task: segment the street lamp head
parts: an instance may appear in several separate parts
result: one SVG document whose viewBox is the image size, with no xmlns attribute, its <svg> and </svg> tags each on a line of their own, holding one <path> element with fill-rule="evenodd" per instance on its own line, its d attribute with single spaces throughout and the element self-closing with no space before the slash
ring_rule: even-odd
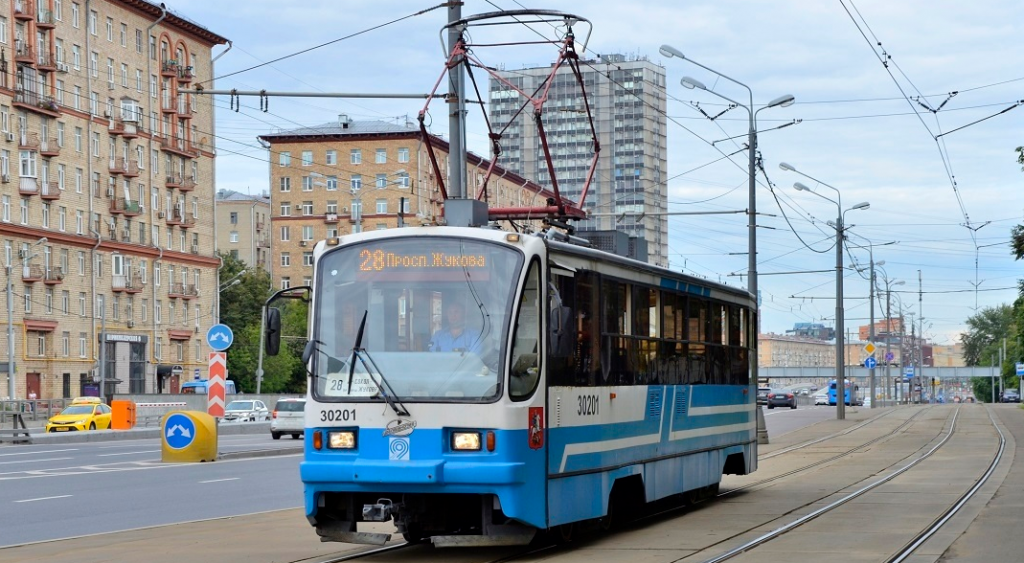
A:
<svg viewBox="0 0 1024 563">
<path fill-rule="evenodd" d="M 850 208 L 853 210 L 861 210 L 866 209 L 870 207 L 870 203 L 868 202 L 861 202 Z"/>
<path fill-rule="evenodd" d="M 677 57 L 675 58 L 686 59 L 683 53 L 677 49 L 669 45 L 665 44 L 659 48 L 660 55 L 670 58 Z"/>
<path fill-rule="evenodd" d="M 788 94 L 777 98 L 768 103 L 767 107 L 771 108 L 774 107 L 787 107 L 793 105 L 795 102 L 795 97 Z"/>
<path fill-rule="evenodd" d="M 42 237 L 34 243 L 33 244 L 32 246 L 34 246 L 48 242 L 48 241 L 47 237 Z"/>
<path fill-rule="evenodd" d="M 879 260 L 881 261 L 874 262 L 874 264 L 876 267 L 880 266 L 885 265 L 885 261 L 883 260 Z"/>
<path fill-rule="evenodd" d="M 795 182 L 794 184 L 794 188 L 799 191 L 803 191 L 814 192 L 808 187 L 800 182 Z"/>
<path fill-rule="evenodd" d="M 780 162 L 778 167 L 784 171 L 791 171 L 795 172 L 796 170 L 793 166 L 785 162 Z"/>
<path fill-rule="evenodd" d="M 898 280 L 900 281 L 896 281 L 891 284 L 892 285 L 894 286 L 905 285 L 906 282 L 902 280 Z"/>
<path fill-rule="evenodd" d="M 684 77 L 680 80 L 680 84 L 684 87 L 688 89 L 693 89 L 695 88 L 703 90 L 707 90 L 706 86 L 698 80 L 691 77 Z"/>
</svg>

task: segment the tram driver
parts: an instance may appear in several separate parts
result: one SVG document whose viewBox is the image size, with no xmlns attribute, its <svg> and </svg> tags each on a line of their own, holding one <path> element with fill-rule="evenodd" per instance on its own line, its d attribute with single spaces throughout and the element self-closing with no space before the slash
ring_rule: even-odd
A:
<svg viewBox="0 0 1024 563">
<path fill-rule="evenodd" d="M 464 305 L 457 301 L 453 301 L 446 306 L 445 313 L 448 326 L 436 332 L 432 337 L 428 349 L 434 352 L 463 352 L 467 351 L 479 353 L 481 345 L 481 336 L 479 331 L 466 326 Z"/>
</svg>

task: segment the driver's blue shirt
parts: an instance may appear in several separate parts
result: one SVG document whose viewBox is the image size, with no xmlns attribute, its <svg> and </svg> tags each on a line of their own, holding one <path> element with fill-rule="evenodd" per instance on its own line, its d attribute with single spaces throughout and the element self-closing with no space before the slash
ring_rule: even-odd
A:
<svg viewBox="0 0 1024 563">
<path fill-rule="evenodd" d="M 453 336 L 450 331 L 451 330 L 441 330 L 434 334 L 429 345 L 429 351 L 438 352 L 466 351 L 479 352 L 480 342 L 480 336 L 478 332 L 474 330 L 468 329 L 463 330 L 458 336 Z"/>
</svg>

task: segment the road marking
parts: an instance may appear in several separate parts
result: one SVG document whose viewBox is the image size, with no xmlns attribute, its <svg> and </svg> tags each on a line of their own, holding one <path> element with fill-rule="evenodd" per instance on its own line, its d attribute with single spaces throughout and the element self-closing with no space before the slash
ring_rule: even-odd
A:
<svg viewBox="0 0 1024 563">
<path fill-rule="evenodd" d="M 77 451 L 79 448 L 74 448 L 72 449 L 46 450 L 11 453 L 0 454 L 0 457 L 30 455 L 48 453 L 56 453 L 73 451 Z"/>
<path fill-rule="evenodd" d="M 18 503 L 33 502 L 37 501 L 57 499 L 70 497 L 74 495 L 60 495 L 58 496 L 45 497 L 30 499 L 18 500 L 12 502 Z"/>
<path fill-rule="evenodd" d="M 131 455 L 142 454 L 155 453 L 161 450 L 146 450 L 148 451 L 125 452 L 114 453 L 104 454 L 97 454 L 97 457 L 107 457 L 114 456 Z"/>
<path fill-rule="evenodd" d="M 54 461 L 67 460 L 74 459 L 71 457 L 60 457 L 58 458 L 30 459 L 17 460 L 0 462 L 0 465 L 23 463 L 43 462 Z"/>
<path fill-rule="evenodd" d="M 237 480 L 240 478 L 235 477 L 237 478 L 227 478 L 210 480 L 202 481 L 198 482 L 201 484 L 204 484 L 221 482 Z"/>
</svg>

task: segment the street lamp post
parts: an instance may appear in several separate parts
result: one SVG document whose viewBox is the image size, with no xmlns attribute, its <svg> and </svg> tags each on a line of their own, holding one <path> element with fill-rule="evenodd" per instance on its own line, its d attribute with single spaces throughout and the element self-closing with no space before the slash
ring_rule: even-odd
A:
<svg viewBox="0 0 1024 563">
<path fill-rule="evenodd" d="M 761 110 L 773 107 L 788 107 L 796 101 L 793 95 L 785 95 L 773 100 L 760 109 L 754 110 L 752 91 L 747 85 L 686 57 L 681 51 L 667 44 L 661 46 L 659 50 L 662 56 L 685 60 L 716 75 L 743 87 L 748 91 L 749 103 L 745 105 L 709 89 L 702 83 L 694 79 L 685 77 L 680 81 L 683 86 L 690 89 L 697 88 L 708 92 L 747 110 L 748 114 L 748 278 L 748 290 L 753 296 L 759 308 L 756 257 L 756 147 L 756 114 Z M 751 376 L 755 385 L 757 380 L 757 331 L 758 322 L 755 326 L 755 337 L 752 343 L 751 364 Z"/>
<path fill-rule="evenodd" d="M 866 209 L 871 205 L 867 202 L 862 202 L 844 210 L 842 206 L 840 191 L 836 188 L 799 171 L 787 163 L 779 163 L 782 170 L 795 172 L 837 192 L 837 200 L 833 200 L 814 191 L 800 182 L 794 183 L 794 188 L 800 191 L 806 191 L 833 203 L 837 206 L 837 217 L 834 227 L 836 231 L 836 339 L 837 343 L 836 360 L 836 388 L 837 420 L 845 420 L 845 404 L 846 388 L 845 367 L 844 314 L 843 291 L 843 265 L 844 217 L 845 213 L 851 210 L 861 210 Z M 855 402 L 851 389 L 851 404 Z"/>
<path fill-rule="evenodd" d="M 891 319 L 891 289 L 893 286 L 904 285 L 905 281 L 899 281 L 889 278 L 887 272 L 883 271 L 883 278 L 886 288 L 886 370 L 885 374 L 886 378 L 886 390 L 887 400 L 892 382 L 890 372 L 890 362 L 888 358 L 890 351 L 891 338 L 892 334 Z"/>
<path fill-rule="evenodd" d="M 885 264 L 884 260 L 875 262 L 873 258 L 873 246 L 884 246 L 896 244 L 899 241 L 891 241 L 879 244 L 875 244 L 861 235 L 855 235 L 869 242 L 866 247 L 852 242 L 850 244 L 862 248 L 867 248 L 869 252 L 869 304 L 870 310 L 869 341 L 873 346 L 875 339 L 875 327 L 874 306 L 875 284 L 876 277 L 875 272 L 876 266 L 881 266 Z M 869 383 L 871 402 L 870 408 L 876 408 L 876 372 L 874 367 L 869 367 Z"/>
<path fill-rule="evenodd" d="M 6 284 L 8 321 L 7 325 L 8 357 L 7 367 L 8 369 L 8 392 L 10 400 L 16 400 L 15 375 L 15 364 L 14 360 L 16 347 L 14 338 L 13 321 L 14 311 L 12 282 L 11 278 L 13 266 L 13 259 L 8 259 L 6 266 L 6 271 L 7 277 Z M 30 245 L 25 257 L 19 257 L 18 261 L 22 267 L 33 258 L 36 254 L 30 254 L 32 248 L 48 241 L 47 237 L 42 237 L 34 243 Z"/>
</svg>

